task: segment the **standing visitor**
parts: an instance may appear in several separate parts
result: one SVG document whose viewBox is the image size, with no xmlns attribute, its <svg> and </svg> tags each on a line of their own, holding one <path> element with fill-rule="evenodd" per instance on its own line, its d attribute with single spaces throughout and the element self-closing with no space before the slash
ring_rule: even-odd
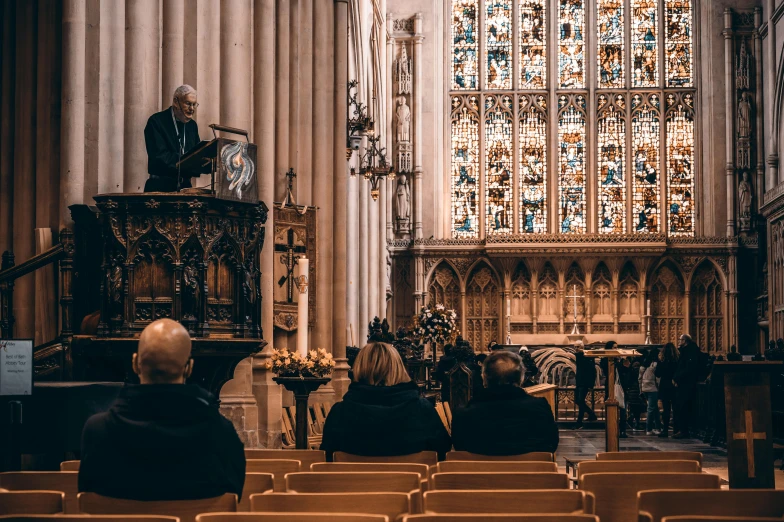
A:
<svg viewBox="0 0 784 522">
<path fill-rule="evenodd" d="M 662 403 L 662 430 L 658 437 L 667 439 L 676 391 L 674 380 L 674 376 L 678 361 L 678 353 L 673 343 L 667 343 L 659 353 L 658 357 L 659 361 L 654 372 L 659 381 L 659 399 Z"/>
<path fill-rule="evenodd" d="M 690 437 L 689 428 L 692 420 L 693 406 L 696 395 L 699 378 L 699 348 L 688 334 L 684 334 L 680 337 L 679 346 L 679 356 L 673 379 L 676 387 L 675 402 L 676 413 L 673 438 L 681 439 Z"/>
<path fill-rule="evenodd" d="M 593 358 L 587 357 L 584 352 L 584 343 L 578 340 L 575 344 L 575 357 L 576 371 L 575 382 L 576 386 L 575 391 L 575 402 L 578 408 L 578 415 L 576 429 L 582 429 L 583 425 L 583 417 L 586 413 L 590 422 L 598 420 L 595 414 L 587 405 L 585 401 L 590 390 L 595 386 L 596 374 L 596 367 Z"/>
<path fill-rule="evenodd" d="M 661 432 L 661 422 L 659 416 L 658 400 L 659 390 L 658 380 L 656 376 L 657 361 L 659 354 L 658 350 L 653 349 L 647 353 L 639 370 L 639 385 L 641 393 L 643 394 L 647 403 L 646 435 L 659 435 Z"/>
</svg>

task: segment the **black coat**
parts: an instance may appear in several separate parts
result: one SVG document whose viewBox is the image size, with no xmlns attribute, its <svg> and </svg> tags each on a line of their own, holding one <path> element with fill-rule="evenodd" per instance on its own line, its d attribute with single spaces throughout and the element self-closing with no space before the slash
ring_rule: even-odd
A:
<svg viewBox="0 0 784 522">
<path fill-rule="evenodd" d="M 461 450 L 484 455 L 514 455 L 538 451 L 555 452 L 559 442 L 559 432 L 550 406 L 546 399 L 531 396 L 521 388 L 513 386 L 503 386 L 496 388 L 485 389 L 465 406 L 453 412 L 452 431 L 452 439 L 455 450 Z"/>
<path fill-rule="evenodd" d="M 699 371 L 700 367 L 699 354 L 699 349 L 695 343 L 689 343 L 679 350 L 679 357 L 673 378 L 679 388 L 689 389 L 696 387 L 699 380 Z"/>
<path fill-rule="evenodd" d="M 666 360 L 658 362 L 655 371 L 655 376 L 660 379 L 659 388 L 659 397 L 663 399 L 673 399 L 675 388 L 673 384 L 673 379 L 677 365 L 677 361 L 672 361 Z"/>
<path fill-rule="evenodd" d="M 453 356 L 449 355 L 444 355 L 439 360 L 434 373 L 434 378 L 441 383 L 441 400 L 449 402 L 450 390 L 449 380 L 447 374 L 453 368 L 457 362 Z"/>
<path fill-rule="evenodd" d="M 355 382 L 351 384 L 342 401 L 335 404 L 330 411 L 324 425 L 321 448 L 330 460 L 333 452 L 340 451 L 363 456 L 390 456 L 411 454 L 423 451 L 436 451 L 442 460 L 451 447 L 451 441 L 448 433 L 432 404 L 420 396 L 416 382 L 403 383 L 393 386 L 370 386 Z"/>
<path fill-rule="evenodd" d="M 137 500 L 171 500 L 208 498 L 230 493 L 241 495 L 244 483 L 246 465 L 243 446 L 231 422 L 220 414 L 217 401 L 212 395 L 196 385 L 162 384 L 158 385 L 126 385 L 108 412 L 93 415 L 85 425 L 82 437 L 82 454 L 78 480 L 80 492 L 94 492 L 105 496 Z"/>
<path fill-rule="evenodd" d="M 172 192 L 182 188 L 191 187 L 191 181 L 189 176 L 182 178 L 178 186 L 178 173 L 176 164 L 200 143 L 198 126 L 194 119 L 184 123 L 173 119 L 172 107 L 154 114 L 149 118 L 144 131 L 145 142 L 148 158 L 148 172 L 152 176 L 145 184 L 144 192 Z M 184 140 L 184 144 L 179 143 L 177 139 Z M 175 121 L 177 126 L 175 132 Z"/>
<path fill-rule="evenodd" d="M 578 352 L 575 354 L 576 372 L 575 380 L 576 387 L 592 388 L 595 386 L 596 374 L 596 366 L 593 358 L 585 356 L 584 352 Z"/>
</svg>

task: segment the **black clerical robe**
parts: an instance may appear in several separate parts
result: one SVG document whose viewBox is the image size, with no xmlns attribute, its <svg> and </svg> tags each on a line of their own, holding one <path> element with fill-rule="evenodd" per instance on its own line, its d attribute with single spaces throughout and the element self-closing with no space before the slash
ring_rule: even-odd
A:
<svg viewBox="0 0 784 522">
<path fill-rule="evenodd" d="M 174 192 L 181 188 L 191 187 L 190 177 L 180 178 L 176 166 L 177 162 L 197 146 L 200 142 L 198 126 L 194 119 L 184 123 L 174 118 L 172 106 L 162 111 L 154 114 L 149 118 L 144 132 L 146 148 L 148 157 L 148 172 L 150 177 L 145 184 L 144 192 Z"/>
</svg>

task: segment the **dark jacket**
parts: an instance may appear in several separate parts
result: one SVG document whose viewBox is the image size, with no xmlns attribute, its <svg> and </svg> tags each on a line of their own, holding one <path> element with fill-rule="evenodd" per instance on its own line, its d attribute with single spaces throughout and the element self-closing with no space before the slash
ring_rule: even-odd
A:
<svg viewBox="0 0 784 522">
<path fill-rule="evenodd" d="M 321 448 L 330 460 L 334 451 L 341 451 L 362 456 L 385 456 L 404 455 L 425 451 L 436 451 L 442 460 L 451 447 L 450 437 L 435 409 L 430 402 L 420 397 L 418 388 L 415 382 L 402 383 L 394 386 L 371 386 L 355 382 L 351 384 L 342 401 L 335 404 L 330 411 L 324 425 Z"/>
<path fill-rule="evenodd" d="M 209 498 L 228 493 L 241 495 L 245 478 L 245 464 L 244 448 L 231 422 L 219 414 L 218 403 L 212 395 L 196 385 L 161 384 L 157 385 L 126 385 L 111 408 L 88 419 L 83 431 L 81 461 L 78 480 L 80 492 L 93 492 L 109 497 L 139 500 L 171 500 Z"/>
<path fill-rule="evenodd" d="M 576 387 L 592 388 L 595 386 L 596 372 L 596 366 L 593 358 L 585 356 L 584 352 L 578 352 L 575 354 L 576 372 L 575 380 Z"/>
<path fill-rule="evenodd" d="M 466 406 L 453 412 L 452 431 L 452 439 L 455 449 L 486 455 L 511 455 L 527 453 L 536 451 L 555 452 L 559 442 L 559 434 L 551 408 L 546 399 L 530 396 L 521 388 L 513 386 L 503 386 L 495 388 L 485 389 Z"/>
<path fill-rule="evenodd" d="M 680 349 L 678 362 L 675 371 L 673 379 L 677 383 L 678 387 L 688 388 L 692 388 L 697 385 L 699 378 L 699 348 L 692 342 Z"/>
<path fill-rule="evenodd" d="M 726 357 L 727 361 L 734 362 L 738 362 L 743 361 L 743 357 L 740 353 L 736 352 L 729 352 Z"/>
<path fill-rule="evenodd" d="M 677 365 L 677 361 L 673 361 L 665 360 L 658 363 L 655 370 L 655 376 L 660 379 L 659 386 L 659 397 L 663 399 L 672 399 L 674 392 L 673 379 Z"/>
<path fill-rule="evenodd" d="M 434 378 L 441 383 L 441 400 L 449 402 L 450 392 L 449 380 L 447 376 L 448 372 L 454 367 L 457 361 L 452 355 L 445 355 L 440 358 L 436 367 L 434 374 Z"/>
<path fill-rule="evenodd" d="M 172 106 L 162 111 L 154 114 L 149 118 L 144 131 L 145 142 L 148 158 L 148 173 L 152 176 L 145 184 L 144 192 L 172 192 L 182 188 L 191 187 L 190 176 L 183 177 L 178 184 L 179 177 L 176 164 L 200 143 L 198 126 L 194 119 L 184 123 L 173 118 Z M 178 143 L 178 139 L 184 140 L 184 144 Z M 175 120 L 177 127 L 175 131 Z"/>
</svg>

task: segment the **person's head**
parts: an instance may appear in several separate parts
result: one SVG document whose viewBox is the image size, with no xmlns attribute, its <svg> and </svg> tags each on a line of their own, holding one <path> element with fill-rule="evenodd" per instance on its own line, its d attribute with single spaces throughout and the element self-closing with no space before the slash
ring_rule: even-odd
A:
<svg viewBox="0 0 784 522">
<path fill-rule="evenodd" d="M 453 346 L 450 344 L 446 344 L 444 347 L 444 355 L 446 356 L 450 356 L 452 351 Z"/>
<path fill-rule="evenodd" d="M 494 388 L 504 386 L 515 386 L 520 387 L 524 374 L 521 358 L 516 354 L 502 350 L 491 353 L 485 360 L 482 366 L 482 377 L 485 388 Z"/>
<path fill-rule="evenodd" d="M 784 350 L 784 339 L 780 338 L 779 337 L 776 341 L 776 348 L 780 350 Z"/>
<path fill-rule="evenodd" d="M 735 353 L 737 350 L 736 346 L 734 344 L 730 346 L 730 353 Z"/>
<path fill-rule="evenodd" d="M 610 340 L 605 343 L 605 345 L 604 349 L 607 350 L 612 350 L 617 348 L 617 342 Z"/>
<path fill-rule="evenodd" d="M 488 345 L 488 351 L 491 351 L 495 350 L 498 345 L 499 344 L 495 341 L 490 341 Z"/>
<path fill-rule="evenodd" d="M 191 340 L 187 330 L 178 322 L 170 319 L 161 319 L 153 322 L 144 329 L 139 337 L 137 353 L 133 355 L 132 363 L 133 371 L 139 376 L 141 384 L 183 384 L 190 375 L 193 368 L 193 361 L 191 357 Z"/>
<path fill-rule="evenodd" d="M 483 365 L 488 356 L 486 353 L 481 353 L 476 355 L 476 363 L 480 365 L 481 366 Z"/>
<path fill-rule="evenodd" d="M 174 92 L 172 105 L 176 118 L 186 123 L 193 119 L 195 111 L 198 106 L 197 99 L 197 93 L 195 89 L 188 84 L 179 86 Z"/>
<path fill-rule="evenodd" d="M 642 365 L 647 368 L 654 362 L 658 359 L 659 355 L 659 351 L 656 349 L 652 349 L 647 351 L 643 360 Z"/>
<path fill-rule="evenodd" d="M 357 383 L 373 386 L 392 386 L 402 383 L 410 382 L 410 378 L 399 354 L 393 346 L 387 343 L 373 342 L 363 347 L 358 354 L 353 367 L 354 379 Z"/>
<path fill-rule="evenodd" d="M 771 350 L 775 349 L 776 345 L 776 343 L 774 340 L 770 340 L 768 344 L 768 348 Z"/>
<path fill-rule="evenodd" d="M 679 342 L 679 348 L 682 348 L 688 346 L 692 341 L 692 339 L 690 335 L 686 334 L 682 334 L 680 337 Z"/>
<path fill-rule="evenodd" d="M 519 354 L 521 358 L 526 354 L 528 353 L 528 349 L 527 346 L 522 346 L 518 351 L 518 356 Z"/>
<path fill-rule="evenodd" d="M 584 348 L 584 344 L 582 340 L 576 340 L 574 344 L 575 351 L 579 352 L 583 352 L 585 347 Z"/>
<path fill-rule="evenodd" d="M 665 344 L 664 348 L 662 350 L 662 355 L 661 359 L 664 361 L 677 361 L 678 357 L 678 353 L 676 348 L 674 344 L 670 342 Z"/>
</svg>

